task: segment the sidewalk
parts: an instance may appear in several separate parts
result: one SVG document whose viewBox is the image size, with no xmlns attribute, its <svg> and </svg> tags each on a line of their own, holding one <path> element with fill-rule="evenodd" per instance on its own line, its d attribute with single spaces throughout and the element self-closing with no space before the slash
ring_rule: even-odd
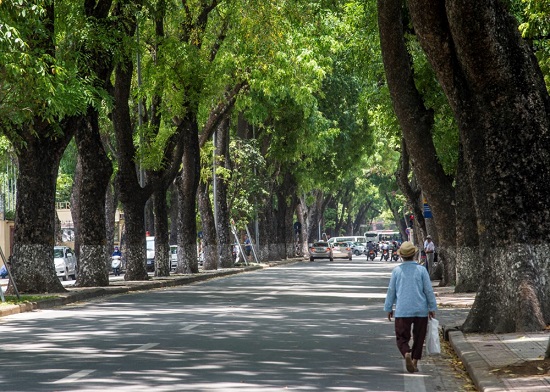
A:
<svg viewBox="0 0 550 392">
<path fill-rule="evenodd" d="M 550 335 L 550 331 L 527 333 L 495 334 L 464 334 L 455 328 L 464 320 L 457 320 L 442 327 L 454 350 L 463 363 L 479 392 L 521 391 L 526 392 L 550 391 L 550 372 L 547 368 L 531 366 L 539 375 L 523 377 L 521 369 L 504 368 L 510 365 L 516 365 L 543 358 Z M 289 263 L 300 262 L 299 258 L 284 261 L 244 267 L 201 272 L 193 275 L 175 275 L 165 278 L 152 278 L 147 281 L 129 282 L 111 277 L 110 287 L 86 288 L 67 287 L 68 291 L 57 298 L 19 305 L 0 306 L 0 317 L 23 312 L 60 306 L 105 295 L 183 285 L 205 280 L 264 268 Z M 471 307 L 475 298 L 475 293 L 454 293 L 454 287 L 438 287 L 438 281 L 433 283 L 439 308 L 454 308 L 467 309 Z"/>
<path fill-rule="evenodd" d="M 463 334 L 460 330 L 455 330 L 454 325 L 443 325 L 444 334 L 447 335 L 454 350 L 463 363 L 473 381 L 480 392 L 515 391 L 529 392 L 550 391 L 550 371 L 546 368 L 529 361 L 539 360 L 543 359 L 550 336 L 550 331 L 523 333 L 495 334 Z M 434 289 L 439 307 L 461 307 L 470 308 L 475 298 L 475 293 L 466 293 L 454 294 L 454 287 L 437 287 L 438 282 L 434 282 Z M 510 365 L 519 365 L 517 368 L 507 367 Z M 524 376 L 528 372 L 536 375 Z"/>
</svg>

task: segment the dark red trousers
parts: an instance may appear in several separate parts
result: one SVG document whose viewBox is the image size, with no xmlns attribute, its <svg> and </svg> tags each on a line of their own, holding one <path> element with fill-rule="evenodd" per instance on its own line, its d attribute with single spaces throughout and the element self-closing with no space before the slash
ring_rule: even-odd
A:
<svg viewBox="0 0 550 392">
<path fill-rule="evenodd" d="M 398 318 L 395 318 L 395 330 L 397 347 L 404 357 L 407 352 L 411 352 L 412 359 L 420 360 L 422 357 L 423 346 L 427 331 L 428 321 L 428 317 L 402 317 Z M 411 349 L 409 344 L 411 337 L 411 326 L 412 328 L 412 332 L 413 344 Z"/>
</svg>

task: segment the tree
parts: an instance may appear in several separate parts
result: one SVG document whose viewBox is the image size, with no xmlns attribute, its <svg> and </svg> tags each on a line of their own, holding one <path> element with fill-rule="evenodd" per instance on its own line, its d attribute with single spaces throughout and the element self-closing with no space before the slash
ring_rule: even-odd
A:
<svg viewBox="0 0 550 392">
<path fill-rule="evenodd" d="M 2 30 L 9 34 L 2 34 L 0 40 L 0 70 L 3 101 L 1 111 L 0 127 L 13 145 L 18 157 L 19 175 L 17 186 L 18 197 L 15 221 L 13 270 L 18 289 L 22 292 L 60 292 L 64 290 L 55 273 L 53 262 L 55 203 L 55 189 L 60 159 L 77 126 L 78 116 L 85 112 L 88 98 L 94 95 L 92 86 L 79 74 L 77 64 L 78 52 L 68 52 L 61 49 L 63 40 L 75 38 L 76 32 L 65 30 L 60 26 L 56 29 L 56 22 L 67 16 L 63 7 L 55 7 L 57 3 L 47 2 L 40 6 L 33 6 L 15 2 L 2 5 Z"/>
<path fill-rule="evenodd" d="M 517 22 L 501 2 L 474 3 L 449 3 L 444 6 L 429 6 L 425 1 L 409 1 L 413 23 L 421 44 L 451 105 L 460 131 L 476 214 L 481 251 L 480 264 L 482 281 L 476 300 L 464 326 L 466 331 L 487 331 L 504 332 L 542 329 L 549 317 L 547 271 L 542 251 L 549 239 L 549 221 L 539 212 L 548 210 L 547 198 L 549 183 L 541 180 L 541 173 L 547 173 L 549 141 L 549 99 L 543 77 L 529 44 L 522 39 L 517 28 Z"/>
<path fill-rule="evenodd" d="M 454 257 L 456 245 L 455 218 L 454 203 L 454 190 L 451 180 L 446 174 L 438 158 L 432 138 L 432 131 L 434 123 L 434 112 L 426 107 L 421 95 L 416 87 L 410 58 L 405 41 L 402 2 L 395 0 L 378 2 L 378 15 L 382 53 L 387 80 L 391 95 L 394 108 L 401 127 L 406 144 L 408 154 L 411 158 L 415 175 L 433 211 L 440 242 L 438 247 L 440 256 L 444 266 L 443 284 L 447 284 L 451 277 L 450 265 L 454 265 Z"/>
</svg>

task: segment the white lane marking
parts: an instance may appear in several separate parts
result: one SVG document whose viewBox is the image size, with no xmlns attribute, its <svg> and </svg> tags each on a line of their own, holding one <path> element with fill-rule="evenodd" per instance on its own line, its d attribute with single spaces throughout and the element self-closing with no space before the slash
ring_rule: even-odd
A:
<svg viewBox="0 0 550 392">
<path fill-rule="evenodd" d="M 147 350 L 160 344 L 158 343 L 148 343 L 129 351 L 130 352 L 142 352 Z"/>
<path fill-rule="evenodd" d="M 180 329 L 182 331 L 188 331 L 193 329 L 203 324 L 205 324 L 204 322 L 200 322 L 198 323 L 190 324 Z"/>
<path fill-rule="evenodd" d="M 94 372 L 95 372 L 95 370 L 91 370 L 87 369 L 89 370 L 82 370 L 72 374 L 72 375 L 68 376 L 64 378 L 51 383 L 51 384 L 55 384 L 70 383 L 75 382 L 85 377 Z"/>
<path fill-rule="evenodd" d="M 224 317 L 228 315 L 228 313 L 221 313 L 223 314 L 219 314 L 212 316 L 215 317 Z"/>
<path fill-rule="evenodd" d="M 425 375 L 421 373 L 411 374 L 406 370 L 406 366 L 403 366 L 404 382 L 404 392 L 426 392 L 426 386 L 424 380 Z"/>
</svg>

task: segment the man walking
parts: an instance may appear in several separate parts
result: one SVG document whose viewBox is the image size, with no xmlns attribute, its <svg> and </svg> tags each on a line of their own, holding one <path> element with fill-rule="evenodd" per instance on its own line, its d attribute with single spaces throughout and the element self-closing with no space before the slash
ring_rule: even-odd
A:
<svg viewBox="0 0 550 392">
<path fill-rule="evenodd" d="M 398 253 L 404 261 L 392 271 L 384 307 L 389 321 L 395 316 L 395 330 L 397 347 L 405 359 L 407 371 L 411 373 L 418 371 L 418 362 L 422 357 L 422 352 L 428 324 L 428 320 L 434 317 L 437 306 L 436 300 L 428 273 L 425 268 L 414 261 L 414 256 L 418 250 L 411 242 L 407 241 L 401 245 Z M 411 326 L 413 343 L 412 349 L 409 344 L 411 337 Z M 392 309 L 395 303 L 395 311 Z"/>
<path fill-rule="evenodd" d="M 435 246 L 432 240 L 431 234 L 430 236 L 429 234 L 424 242 L 424 251 L 426 254 L 426 268 L 428 269 L 428 273 L 431 275 L 434 271 L 434 258 Z"/>
</svg>

